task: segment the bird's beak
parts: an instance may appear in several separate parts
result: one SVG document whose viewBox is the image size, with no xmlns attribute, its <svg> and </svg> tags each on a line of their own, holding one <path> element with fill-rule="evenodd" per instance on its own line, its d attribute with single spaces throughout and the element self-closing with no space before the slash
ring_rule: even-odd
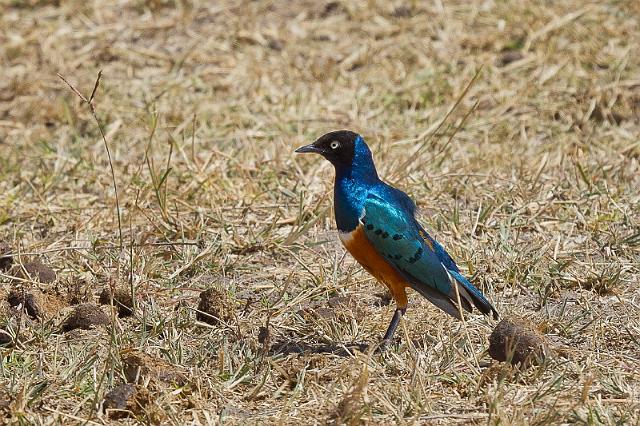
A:
<svg viewBox="0 0 640 426">
<path fill-rule="evenodd" d="M 322 151 L 318 148 L 312 143 L 312 144 L 307 145 L 299 148 L 294 151 L 297 153 L 321 153 Z"/>
</svg>

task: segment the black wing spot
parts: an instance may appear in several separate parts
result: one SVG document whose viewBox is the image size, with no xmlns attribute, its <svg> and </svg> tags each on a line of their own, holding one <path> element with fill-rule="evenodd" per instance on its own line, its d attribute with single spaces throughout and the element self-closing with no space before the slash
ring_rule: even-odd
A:
<svg viewBox="0 0 640 426">
<path fill-rule="evenodd" d="M 414 255 L 415 256 L 410 257 L 408 260 L 409 263 L 414 263 L 420 259 L 422 257 L 423 251 L 422 247 L 419 247 Z"/>
<path fill-rule="evenodd" d="M 366 226 L 367 230 L 372 230 L 374 229 L 374 225 L 370 224 L 369 224 Z"/>
<path fill-rule="evenodd" d="M 362 224 L 366 224 L 367 222 L 365 218 L 361 218 L 360 220 Z"/>
<path fill-rule="evenodd" d="M 384 232 L 381 236 L 384 240 L 385 239 L 389 236 L 388 232 Z"/>
<path fill-rule="evenodd" d="M 382 229 L 377 229 L 375 232 L 376 235 L 378 235 L 382 234 L 383 230 L 382 232 Z"/>
<path fill-rule="evenodd" d="M 395 257 L 396 260 L 400 260 L 403 256 L 401 254 L 397 254 Z"/>
<path fill-rule="evenodd" d="M 393 240 L 397 240 L 395 241 L 399 240 L 403 238 L 402 235 L 398 234 L 396 234 L 392 236 Z"/>
</svg>

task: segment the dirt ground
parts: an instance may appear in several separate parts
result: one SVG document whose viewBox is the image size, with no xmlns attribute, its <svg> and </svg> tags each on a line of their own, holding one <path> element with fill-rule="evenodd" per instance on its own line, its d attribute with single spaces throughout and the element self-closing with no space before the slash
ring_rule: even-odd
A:
<svg viewBox="0 0 640 426">
<path fill-rule="evenodd" d="M 103 424 L 111 422 L 165 424 L 636 424 L 640 423 L 640 25 L 640 1 L 564 1 L 228 1 L 202 2 L 161 0 L 79 1 L 0 0 L 0 256 L 0 320 L 0 416 L 8 424 Z M 546 340 L 549 354 L 540 364 L 518 369 L 489 357 L 489 336 L 498 321 L 476 314 L 457 323 L 415 293 L 398 331 L 399 342 L 383 353 L 373 351 L 395 309 L 382 288 L 348 256 L 337 240 L 332 209 L 333 168 L 316 156 L 296 156 L 292 151 L 329 131 L 345 128 L 360 132 L 371 145 L 381 177 L 408 192 L 418 202 L 424 223 L 505 318 L 521 318 Z"/>
</svg>

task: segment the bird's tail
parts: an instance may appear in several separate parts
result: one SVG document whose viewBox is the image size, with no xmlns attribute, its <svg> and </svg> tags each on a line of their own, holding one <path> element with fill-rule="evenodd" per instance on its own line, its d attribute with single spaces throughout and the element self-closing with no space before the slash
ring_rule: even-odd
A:
<svg viewBox="0 0 640 426">
<path fill-rule="evenodd" d="M 466 299 L 467 294 L 473 304 L 473 305 L 486 315 L 493 313 L 493 318 L 498 320 L 499 316 L 496 310 L 480 291 L 463 276 L 458 272 L 452 270 L 448 270 L 449 274 L 466 290 L 460 294 L 461 299 Z M 465 302 L 469 302 L 467 299 Z"/>
</svg>

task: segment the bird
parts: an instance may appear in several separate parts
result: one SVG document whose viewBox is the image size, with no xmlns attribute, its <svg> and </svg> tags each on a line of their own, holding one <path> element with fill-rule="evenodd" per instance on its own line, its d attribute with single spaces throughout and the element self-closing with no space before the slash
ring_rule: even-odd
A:
<svg viewBox="0 0 640 426">
<path fill-rule="evenodd" d="M 416 204 L 406 193 L 386 183 L 379 178 L 370 149 L 362 136 L 349 130 L 339 130 L 324 134 L 314 142 L 296 149 L 295 153 L 313 153 L 320 154 L 333 165 L 335 170 L 334 193 L 334 212 L 339 238 L 347 250 L 366 271 L 387 287 L 396 304 L 396 308 L 380 346 L 385 346 L 392 341 L 396 329 L 408 306 L 407 287 L 415 290 L 444 312 L 457 319 L 462 320 L 462 311 L 472 312 L 474 307 L 484 314 L 498 318 L 498 312 L 487 299 L 462 273 L 452 258 L 438 241 L 428 233 L 418 220 Z"/>
</svg>

